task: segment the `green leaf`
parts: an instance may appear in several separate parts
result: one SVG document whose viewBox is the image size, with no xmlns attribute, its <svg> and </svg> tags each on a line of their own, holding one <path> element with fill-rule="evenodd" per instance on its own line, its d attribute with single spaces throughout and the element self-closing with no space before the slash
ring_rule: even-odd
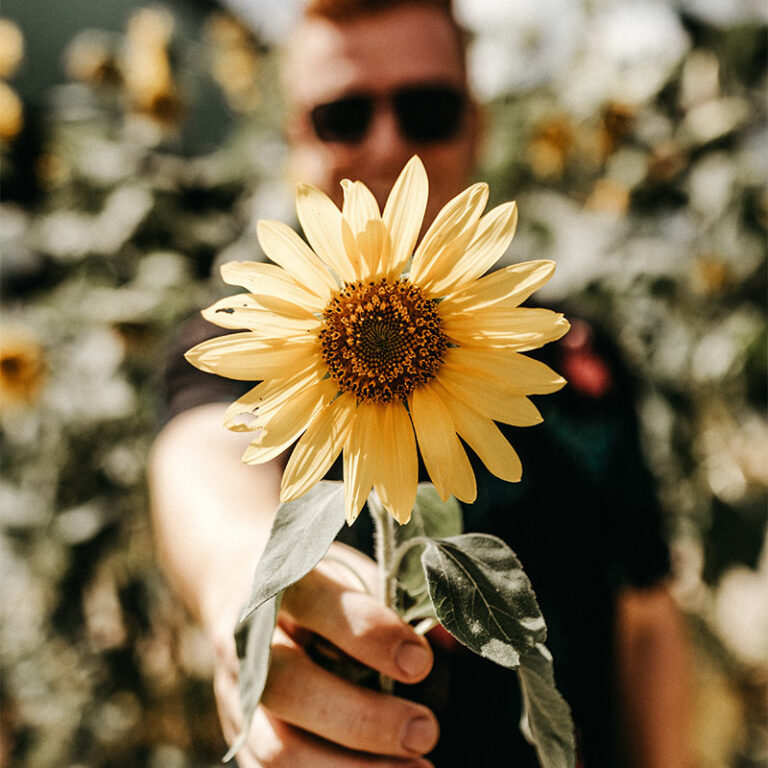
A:
<svg viewBox="0 0 768 768">
<path fill-rule="evenodd" d="M 486 534 L 467 534 L 444 539 L 432 540 L 425 548 L 421 557 L 432 601 L 438 619 L 455 638 L 478 654 L 513 670 L 519 666 L 521 656 L 546 638 L 546 627 L 530 583 L 514 553 L 502 540 Z"/>
<path fill-rule="evenodd" d="M 226 762 L 234 757 L 245 744 L 250 730 L 251 724 L 265 687 L 271 656 L 271 643 L 277 619 L 282 592 L 264 602 L 250 614 L 248 619 L 240 625 L 236 634 L 236 639 L 240 661 L 239 670 L 239 684 L 240 702 L 243 718 L 243 727 L 222 762 Z"/>
<path fill-rule="evenodd" d="M 255 571 L 251 596 L 241 615 L 240 625 L 247 621 L 252 613 L 263 603 L 302 578 L 323 558 L 345 521 L 344 498 L 344 487 L 341 482 L 321 481 L 298 499 L 280 505 L 277 509 L 268 541 Z"/>
<path fill-rule="evenodd" d="M 522 655 L 520 666 L 518 670 L 524 701 L 524 712 L 521 728 L 523 732 L 535 746 L 542 768 L 572 768 L 575 764 L 575 748 L 574 727 L 569 706 L 556 688 L 551 654 L 543 644 L 537 644 L 534 649 Z"/>
<path fill-rule="evenodd" d="M 396 528 L 395 534 L 397 544 L 402 545 L 415 537 L 426 538 L 448 537 L 461 534 L 463 529 L 462 510 L 457 500 L 451 496 L 447 501 L 443 501 L 431 483 L 420 483 L 411 519 L 407 524 Z M 409 611 L 419 617 L 434 615 L 418 548 L 414 547 L 405 553 L 398 571 L 398 587 L 410 597 Z"/>
</svg>

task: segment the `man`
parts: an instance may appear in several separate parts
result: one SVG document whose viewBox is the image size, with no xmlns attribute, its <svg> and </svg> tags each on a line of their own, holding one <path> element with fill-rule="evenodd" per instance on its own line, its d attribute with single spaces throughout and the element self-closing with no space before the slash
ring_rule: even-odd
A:
<svg viewBox="0 0 768 768">
<path fill-rule="evenodd" d="M 548 620 L 559 683 L 574 709 L 581 754 L 586 766 L 618 766 L 625 750 L 644 768 L 684 767 L 684 645 L 680 621 L 663 583 L 668 562 L 658 536 L 658 513 L 641 463 L 620 372 L 600 357 L 600 339 L 589 325 L 579 321 L 553 364 L 567 367 L 590 354 L 605 373 L 601 392 L 573 389 L 544 425 L 516 432 L 512 441 L 521 446 L 526 476 L 516 487 L 478 474 L 478 502 L 466 508 L 467 530 L 486 530 L 506 538 L 528 569 Z M 338 768 L 430 765 L 427 754 L 440 766 L 535 765 L 535 755 L 518 734 L 519 702 L 513 674 L 464 652 L 440 635 L 430 644 L 364 592 L 339 560 L 364 570 L 372 563 L 352 548 L 336 542 L 330 557 L 285 595 L 274 640 L 271 674 L 246 747 L 238 756 L 239 766 Z M 463 39 L 446 1 L 391 2 L 313 0 L 293 36 L 285 68 L 293 171 L 298 179 L 311 182 L 339 200 L 341 178 L 362 179 L 382 204 L 395 178 L 412 154 L 422 157 L 430 180 L 429 222 L 440 207 L 464 187 L 473 167 L 480 129 L 480 114 L 467 92 Z M 276 509 L 283 460 L 256 467 L 241 464 L 244 439 L 221 428 L 224 403 L 238 396 L 227 382 L 183 383 L 204 376 L 178 364 L 172 395 L 172 418 L 158 438 L 150 461 L 155 521 L 160 550 L 170 579 L 204 627 L 216 649 L 215 690 L 225 737 L 230 743 L 243 725 L 238 703 L 237 667 L 232 630 Z M 307 653 L 307 639 L 318 634 L 353 658 L 402 682 L 394 697 L 359 687 L 324 670 Z M 607 452 L 587 442 L 568 447 L 567 434 L 588 435 L 596 420 L 610 431 Z M 627 744 L 620 741 L 614 686 L 623 692 Z M 346 535 L 361 549 L 365 533 L 363 515 Z M 593 451 L 604 464 L 596 470 L 578 462 Z M 547 463 L 560 461 L 563 474 L 549 476 Z"/>
</svg>

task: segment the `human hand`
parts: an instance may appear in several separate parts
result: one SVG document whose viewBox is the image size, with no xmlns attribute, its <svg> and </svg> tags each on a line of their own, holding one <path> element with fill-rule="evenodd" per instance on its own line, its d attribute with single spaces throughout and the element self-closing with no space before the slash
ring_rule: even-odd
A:
<svg viewBox="0 0 768 768">
<path fill-rule="evenodd" d="M 246 745 L 237 756 L 239 768 L 398 768 L 411 767 L 427 768 L 432 764 L 419 757 L 432 749 L 438 740 L 437 720 L 429 709 L 404 699 L 362 688 L 324 669 L 311 659 L 305 647 L 311 638 L 319 635 L 353 658 L 371 668 L 404 683 L 416 683 L 424 679 L 432 667 L 432 654 L 427 642 L 368 593 L 342 561 L 351 565 L 370 584 L 375 578 L 375 564 L 348 547 L 334 543 L 330 556 L 284 594 L 277 628 L 273 640 L 271 666 L 262 701 L 254 719 Z M 214 686 L 224 737 L 231 744 L 243 726 L 238 689 L 238 665 L 230 616 L 213 635 L 216 654 Z"/>
</svg>

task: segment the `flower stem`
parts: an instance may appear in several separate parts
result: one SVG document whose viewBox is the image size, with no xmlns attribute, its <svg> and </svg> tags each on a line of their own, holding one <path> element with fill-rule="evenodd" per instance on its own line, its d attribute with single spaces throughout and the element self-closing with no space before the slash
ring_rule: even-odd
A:
<svg viewBox="0 0 768 768">
<path fill-rule="evenodd" d="M 375 524 L 375 551 L 379 577 L 380 598 L 387 608 L 395 608 L 396 582 L 396 574 L 392 573 L 392 568 L 395 549 L 395 541 L 394 520 L 384 507 L 375 491 L 372 491 L 368 499 L 368 506 Z M 380 685 L 383 692 L 392 694 L 394 688 L 394 682 L 388 675 L 380 674 Z"/>
</svg>

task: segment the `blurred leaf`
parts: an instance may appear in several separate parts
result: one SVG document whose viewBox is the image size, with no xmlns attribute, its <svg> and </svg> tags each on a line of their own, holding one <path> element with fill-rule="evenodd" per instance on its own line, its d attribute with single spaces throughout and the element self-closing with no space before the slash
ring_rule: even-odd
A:
<svg viewBox="0 0 768 768">
<path fill-rule="evenodd" d="M 575 746 L 574 727 L 569 706 L 556 688 L 551 654 L 543 644 L 538 643 L 532 650 L 522 655 L 518 673 L 520 680 L 524 705 L 524 713 L 520 728 L 526 736 L 535 746 L 542 768 L 572 768 L 575 764 Z"/>
<path fill-rule="evenodd" d="M 259 704 L 267 678 L 271 655 L 271 642 L 276 624 L 282 593 L 278 593 L 263 603 L 250 614 L 246 622 L 240 624 L 236 637 L 240 661 L 239 678 L 240 703 L 243 720 L 243 728 L 222 760 L 226 762 L 233 758 L 246 743 L 254 715 Z"/>
</svg>

